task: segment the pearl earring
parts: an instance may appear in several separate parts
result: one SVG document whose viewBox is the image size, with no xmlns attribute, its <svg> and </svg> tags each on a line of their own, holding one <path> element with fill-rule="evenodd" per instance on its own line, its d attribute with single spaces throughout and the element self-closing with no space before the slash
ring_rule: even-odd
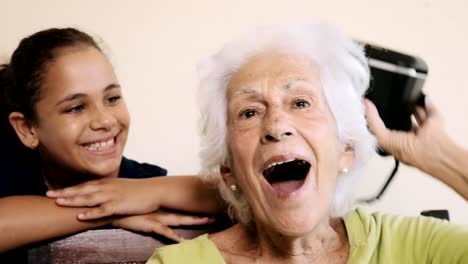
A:
<svg viewBox="0 0 468 264">
<path fill-rule="evenodd" d="M 237 192 L 237 186 L 233 184 L 233 185 L 230 186 L 230 188 L 233 192 Z"/>
<path fill-rule="evenodd" d="M 344 174 L 347 174 L 349 172 L 348 168 L 343 168 L 343 170 L 342 168 L 340 172 Z"/>
</svg>

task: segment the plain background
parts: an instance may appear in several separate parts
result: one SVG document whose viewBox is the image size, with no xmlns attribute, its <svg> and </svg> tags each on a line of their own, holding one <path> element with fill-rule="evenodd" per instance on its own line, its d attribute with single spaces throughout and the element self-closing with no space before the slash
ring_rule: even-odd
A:
<svg viewBox="0 0 468 264">
<path fill-rule="evenodd" d="M 468 33 L 466 29 L 468 22 L 468 2 L 463 0 L 356 0 L 352 1 L 246 0 L 229 1 L 215 0 L 155 0 L 151 1 L 77 0 L 64 1 L 56 0 L 27 1 L 23 0 L 0 0 L 0 62 L 6 62 L 21 38 L 45 28 L 71 26 L 76 27 L 103 39 L 107 51 L 120 79 L 132 117 L 132 128 L 125 155 L 134 159 L 158 164 L 168 169 L 171 174 L 195 174 L 199 167 L 198 155 L 199 144 L 196 126 L 197 112 L 194 94 L 197 79 L 196 70 L 197 61 L 217 50 L 224 43 L 253 28 L 300 19 L 319 19 L 335 24 L 353 37 L 419 56 L 425 59 L 431 69 L 424 89 L 444 115 L 448 132 L 459 144 L 468 148 L 468 125 L 466 121 L 468 112 Z M 371 206 L 370 210 L 378 210 L 416 216 L 420 211 L 428 209 L 449 209 L 454 222 L 467 224 L 468 220 L 468 203 L 454 192 L 437 181 L 415 169 L 402 166 L 390 188 L 381 201 Z M 359 196 L 366 197 L 377 191 L 394 165 L 391 159 L 376 156 L 370 163 L 357 191 Z"/>
</svg>

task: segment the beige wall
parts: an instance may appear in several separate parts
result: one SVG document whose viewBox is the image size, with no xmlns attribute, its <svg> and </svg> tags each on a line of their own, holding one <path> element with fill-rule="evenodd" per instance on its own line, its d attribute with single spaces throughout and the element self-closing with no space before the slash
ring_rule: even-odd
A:
<svg viewBox="0 0 468 264">
<path fill-rule="evenodd" d="M 196 78 L 194 67 L 198 60 L 220 47 L 222 43 L 254 27 L 300 18 L 318 18 L 334 23 L 356 38 L 376 43 L 418 55 L 425 59 L 430 67 L 429 78 L 424 89 L 442 110 L 449 133 L 463 146 L 468 147 L 468 125 L 465 120 L 468 112 L 468 81 L 466 77 L 468 68 L 468 34 L 465 28 L 468 24 L 468 2 L 461 0 L 357 0 L 353 1 L 243 0 L 231 1 L 211 0 L 185 1 L 177 0 L 132 1 L 90 0 L 48 0 L 34 1 L 0 0 L 0 60 L 5 61 L 21 38 L 37 30 L 49 27 L 73 26 L 100 36 L 105 40 L 125 91 L 133 119 L 132 129 L 125 155 L 139 160 L 157 163 L 169 169 L 171 174 L 192 174 L 198 171 L 198 140 L 196 132 L 196 108 L 194 98 Z M 416 170 L 402 166 L 387 195 L 373 208 L 412 215 L 424 209 L 449 208 L 455 222 L 468 223 L 468 203 L 440 183 Z M 364 196 L 371 194 L 378 188 L 392 167 L 391 160 L 376 157 L 369 166 L 358 192 Z"/>
</svg>

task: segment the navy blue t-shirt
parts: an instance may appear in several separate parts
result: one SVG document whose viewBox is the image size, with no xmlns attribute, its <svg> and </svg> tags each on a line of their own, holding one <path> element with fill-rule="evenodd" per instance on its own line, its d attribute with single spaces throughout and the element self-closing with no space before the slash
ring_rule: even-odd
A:
<svg viewBox="0 0 468 264">
<path fill-rule="evenodd" d="M 1 170 L 0 179 L 0 198 L 15 195 L 45 195 L 47 188 L 40 171 L 39 166 L 31 161 L 36 159 L 31 157 L 31 159 L 25 160 L 17 160 L 14 155 L 1 156 L 5 154 L 0 149 L 0 166 Z M 140 163 L 130 159 L 123 157 L 120 168 L 119 175 L 120 178 L 132 178 L 136 179 L 167 175 L 167 170 L 156 165 L 145 163 Z M 24 164 L 29 163 L 28 166 Z"/>
</svg>

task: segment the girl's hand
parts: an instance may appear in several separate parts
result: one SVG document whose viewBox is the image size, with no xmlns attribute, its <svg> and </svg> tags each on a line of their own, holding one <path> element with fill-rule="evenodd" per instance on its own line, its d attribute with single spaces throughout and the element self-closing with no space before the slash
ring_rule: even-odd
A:
<svg viewBox="0 0 468 264">
<path fill-rule="evenodd" d="M 152 183 L 157 178 L 137 179 L 112 178 L 89 181 L 75 186 L 57 190 L 48 191 L 46 195 L 52 198 L 57 198 L 56 203 L 61 206 L 74 207 L 93 207 L 78 214 L 78 219 L 83 220 L 88 220 L 101 218 L 113 215 L 137 215 L 146 214 L 158 210 L 160 206 L 158 196 L 158 192 Z"/>
<path fill-rule="evenodd" d="M 158 212 L 148 214 L 131 216 L 120 218 L 112 222 L 113 226 L 137 232 L 154 233 L 159 234 L 178 242 L 185 240 L 182 236 L 170 228 L 169 226 L 177 226 L 202 225 L 212 223 L 215 219 L 208 217 L 202 217 L 175 213 L 171 213 L 159 210 Z"/>
</svg>

